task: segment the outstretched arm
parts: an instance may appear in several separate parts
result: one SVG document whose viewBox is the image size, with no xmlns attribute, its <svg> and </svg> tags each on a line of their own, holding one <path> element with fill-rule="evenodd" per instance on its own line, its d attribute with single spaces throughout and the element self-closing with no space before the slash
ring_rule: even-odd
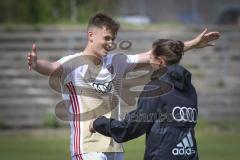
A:
<svg viewBox="0 0 240 160">
<path fill-rule="evenodd" d="M 60 76 L 62 71 L 61 72 L 60 65 L 61 67 L 60 63 L 56 62 L 50 62 L 46 60 L 39 60 L 37 56 L 37 51 L 36 46 L 34 43 L 32 46 L 32 49 L 30 53 L 28 53 L 27 57 L 27 61 L 29 70 L 33 69 L 39 73 L 45 75 L 49 75 L 54 72 L 55 73 L 54 74 L 54 75 L 59 76 Z M 56 73 L 55 71 L 57 70 L 55 69 L 58 69 Z"/>
<path fill-rule="evenodd" d="M 211 42 L 220 38 L 220 33 L 218 32 L 207 32 L 207 30 L 206 28 L 203 32 L 193 39 L 189 41 L 184 42 L 184 50 L 185 52 L 191 49 L 198 48 L 202 48 L 210 46 L 215 46 L 215 44 Z"/>
<path fill-rule="evenodd" d="M 149 122 L 144 122 L 124 121 L 120 121 L 110 118 L 112 119 L 109 119 L 103 116 L 101 116 L 94 121 L 92 125 L 92 128 L 99 133 L 105 136 L 112 137 L 116 142 L 120 143 L 125 142 L 138 137 L 142 135 L 146 132 L 146 130 L 150 124 Z"/>
<path fill-rule="evenodd" d="M 204 31 L 193 39 L 189 41 L 184 42 L 184 50 L 185 52 L 192 49 L 197 48 L 202 48 L 210 46 L 214 46 L 215 44 L 211 42 L 220 38 L 220 33 L 218 32 L 207 32 L 207 29 L 204 30 Z M 141 63 L 149 63 L 151 51 L 150 49 L 149 51 L 142 53 L 139 54 L 139 58 L 138 62 Z"/>
</svg>

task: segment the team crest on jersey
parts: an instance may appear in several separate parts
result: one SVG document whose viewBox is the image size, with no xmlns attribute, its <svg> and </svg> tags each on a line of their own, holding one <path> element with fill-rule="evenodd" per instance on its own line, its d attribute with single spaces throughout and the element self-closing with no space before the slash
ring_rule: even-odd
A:
<svg viewBox="0 0 240 160">
<path fill-rule="evenodd" d="M 92 86 L 97 92 L 102 93 L 109 93 L 111 91 L 113 83 L 112 82 L 111 80 L 110 82 L 98 83 L 93 83 L 91 84 Z"/>
</svg>

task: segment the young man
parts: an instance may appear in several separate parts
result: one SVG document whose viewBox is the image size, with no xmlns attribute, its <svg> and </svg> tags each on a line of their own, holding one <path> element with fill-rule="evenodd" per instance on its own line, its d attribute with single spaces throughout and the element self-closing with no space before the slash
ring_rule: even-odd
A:
<svg viewBox="0 0 240 160">
<path fill-rule="evenodd" d="M 33 69 L 41 74 L 48 75 L 52 75 L 59 78 L 61 81 L 61 89 L 63 98 L 72 116 L 70 123 L 71 132 L 70 145 L 71 155 L 73 160 L 85 159 L 98 160 L 104 159 L 111 160 L 122 160 L 124 156 L 122 145 L 117 143 L 111 138 L 109 138 L 97 133 L 91 133 L 89 130 L 89 125 L 92 119 L 94 119 L 100 115 L 103 115 L 109 118 L 114 118 L 119 119 L 120 109 L 120 105 L 119 98 L 122 97 L 122 88 L 123 78 L 126 73 L 130 71 L 139 63 L 149 63 L 149 56 L 151 51 L 134 55 L 114 54 L 109 55 L 107 54 L 111 49 L 119 28 L 119 24 L 110 17 L 100 13 L 95 15 L 90 19 L 87 32 L 87 38 L 88 42 L 86 47 L 83 52 L 72 55 L 66 56 L 55 62 L 51 62 L 44 60 L 39 60 L 37 57 L 36 44 L 33 45 L 31 53 L 28 54 L 28 61 L 29 69 Z M 209 42 L 219 38 L 219 32 L 213 32 L 207 33 L 206 30 L 194 39 L 184 43 L 185 46 L 184 51 L 188 50 L 192 48 L 198 48 L 210 46 Z"/>
</svg>

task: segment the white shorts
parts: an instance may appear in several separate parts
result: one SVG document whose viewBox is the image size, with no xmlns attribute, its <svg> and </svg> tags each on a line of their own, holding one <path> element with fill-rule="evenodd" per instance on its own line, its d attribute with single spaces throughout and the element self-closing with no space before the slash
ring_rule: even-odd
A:
<svg viewBox="0 0 240 160">
<path fill-rule="evenodd" d="M 122 152 L 93 152 L 91 153 L 83 153 L 83 154 L 72 157 L 72 159 L 70 160 L 124 160 L 124 153 Z"/>
</svg>

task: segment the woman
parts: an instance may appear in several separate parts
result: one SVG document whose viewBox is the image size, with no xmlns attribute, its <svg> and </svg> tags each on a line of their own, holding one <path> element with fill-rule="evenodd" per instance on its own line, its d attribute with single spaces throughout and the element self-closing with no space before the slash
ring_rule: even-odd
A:
<svg viewBox="0 0 240 160">
<path fill-rule="evenodd" d="M 191 73 L 177 63 L 182 59 L 184 44 L 180 41 L 176 41 L 168 39 L 159 39 L 153 43 L 150 63 L 155 70 L 152 76 L 151 82 L 146 85 L 139 99 L 137 109 L 128 114 L 122 122 L 114 119 L 109 119 L 103 116 L 98 118 L 93 122 L 90 130 L 93 132 L 96 131 L 106 136 L 113 137 L 117 143 L 124 142 L 138 137 L 146 133 L 146 146 L 144 158 L 146 160 L 198 160 L 198 156 L 194 130 L 196 123 L 198 110 L 197 107 L 197 95 L 195 89 L 191 83 Z M 156 86 L 158 91 L 162 91 L 166 93 L 159 96 L 152 96 Z M 162 73 L 163 69 L 167 69 L 163 75 L 158 73 Z"/>
</svg>

